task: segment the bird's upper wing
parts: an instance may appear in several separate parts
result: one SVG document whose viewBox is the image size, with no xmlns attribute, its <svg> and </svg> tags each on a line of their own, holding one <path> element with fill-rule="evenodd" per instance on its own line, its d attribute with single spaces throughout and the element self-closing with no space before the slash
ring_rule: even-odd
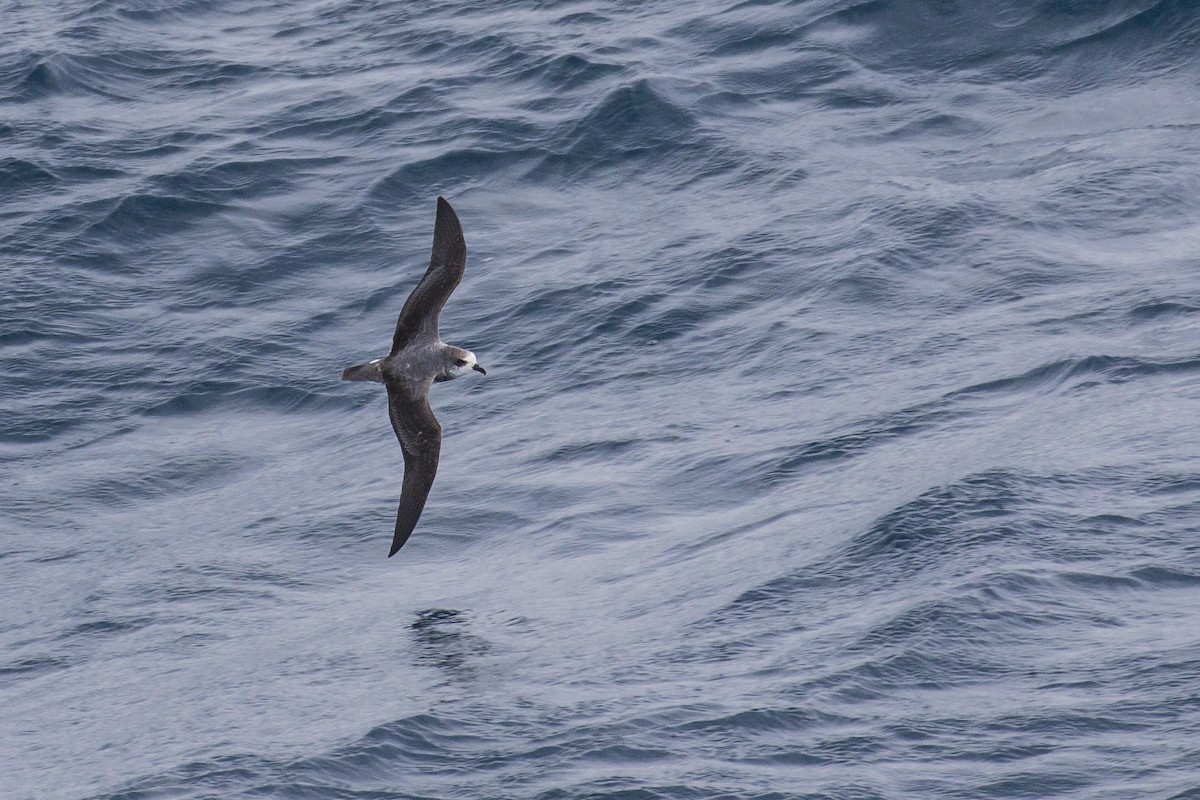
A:
<svg viewBox="0 0 1200 800">
<path fill-rule="evenodd" d="M 398 318 L 391 354 L 396 355 L 418 332 L 437 338 L 440 314 L 447 300 L 463 276 L 466 258 L 466 245 L 459 219 L 448 202 L 439 196 L 437 202 L 437 209 L 431 259 L 430 265 L 422 279 L 409 296 Z"/>
<path fill-rule="evenodd" d="M 401 497 L 398 508 L 394 536 L 388 558 L 397 552 L 409 538 L 421 514 L 437 471 L 441 441 L 441 428 L 428 403 L 429 382 L 418 388 L 399 381 L 388 381 L 389 415 L 394 430 L 402 448 L 405 465 Z"/>
</svg>

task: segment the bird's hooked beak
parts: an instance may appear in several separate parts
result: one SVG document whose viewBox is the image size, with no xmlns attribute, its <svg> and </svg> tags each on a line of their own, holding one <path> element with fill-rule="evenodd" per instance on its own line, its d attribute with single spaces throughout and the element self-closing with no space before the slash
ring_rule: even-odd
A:
<svg viewBox="0 0 1200 800">
<path fill-rule="evenodd" d="M 487 375 L 486 370 L 480 365 L 477 363 L 472 366 L 472 369 L 482 374 Z"/>
</svg>

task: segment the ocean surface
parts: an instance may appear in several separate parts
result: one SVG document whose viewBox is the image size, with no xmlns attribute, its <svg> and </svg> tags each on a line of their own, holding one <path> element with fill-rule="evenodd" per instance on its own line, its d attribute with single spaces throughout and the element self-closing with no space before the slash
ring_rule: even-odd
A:
<svg viewBox="0 0 1200 800">
<path fill-rule="evenodd" d="M 1178 0 L 501 2 L 101 0 L 71 3 L 0 0 L 0 757 L 0 798 L 19 800 L 566 798 L 1200 799 L 1200 4 Z M 445 430 L 439 476 L 417 531 L 396 558 L 386 559 L 404 466 L 379 385 L 339 382 L 341 369 L 387 353 L 397 312 L 428 264 L 436 196 L 455 204 L 470 248 L 466 277 L 442 315 L 442 338 L 475 351 L 489 372 L 434 386 L 431 402 Z"/>
</svg>

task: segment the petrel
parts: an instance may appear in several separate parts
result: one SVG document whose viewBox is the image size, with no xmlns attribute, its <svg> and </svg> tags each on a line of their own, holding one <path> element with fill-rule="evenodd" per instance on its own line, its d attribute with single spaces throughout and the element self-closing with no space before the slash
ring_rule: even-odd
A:
<svg viewBox="0 0 1200 800">
<path fill-rule="evenodd" d="M 389 418 L 403 452 L 405 466 L 401 493 L 389 558 L 403 546 L 412 533 L 421 514 L 436 474 L 441 446 L 441 428 L 429 405 L 428 394 L 432 383 L 450 380 L 473 370 L 487 375 L 472 351 L 443 343 L 439 334 L 439 318 L 446 301 L 462 279 L 466 258 L 466 245 L 459 219 L 448 202 L 439 195 L 437 208 L 430 266 L 405 303 L 399 315 L 389 356 L 345 369 L 340 379 L 347 381 L 371 381 L 383 383 L 388 391 Z"/>
</svg>

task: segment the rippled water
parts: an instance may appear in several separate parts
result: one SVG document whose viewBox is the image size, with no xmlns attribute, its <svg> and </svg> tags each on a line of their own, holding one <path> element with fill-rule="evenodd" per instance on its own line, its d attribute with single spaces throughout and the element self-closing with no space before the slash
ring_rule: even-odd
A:
<svg viewBox="0 0 1200 800">
<path fill-rule="evenodd" d="M 0 780 L 11 798 L 764 798 L 1200 798 L 1200 10 L 1188 2 L 541 2 L 125 2 L 0 3 L 0 427 Z M 436 386 L 431 399 L 446 432 L 439 477 L 417 533 L 396 558 L 386 559 L 402 466 L 379 386 L 338 382 L 341 368 L 386 353 L 396 313 L 427 263 L 436 195 L 455 203 L 471 249 L 467 275 L 443 316 L 443 337 L 478 353 L 489 374 Z"/>
</svg>

